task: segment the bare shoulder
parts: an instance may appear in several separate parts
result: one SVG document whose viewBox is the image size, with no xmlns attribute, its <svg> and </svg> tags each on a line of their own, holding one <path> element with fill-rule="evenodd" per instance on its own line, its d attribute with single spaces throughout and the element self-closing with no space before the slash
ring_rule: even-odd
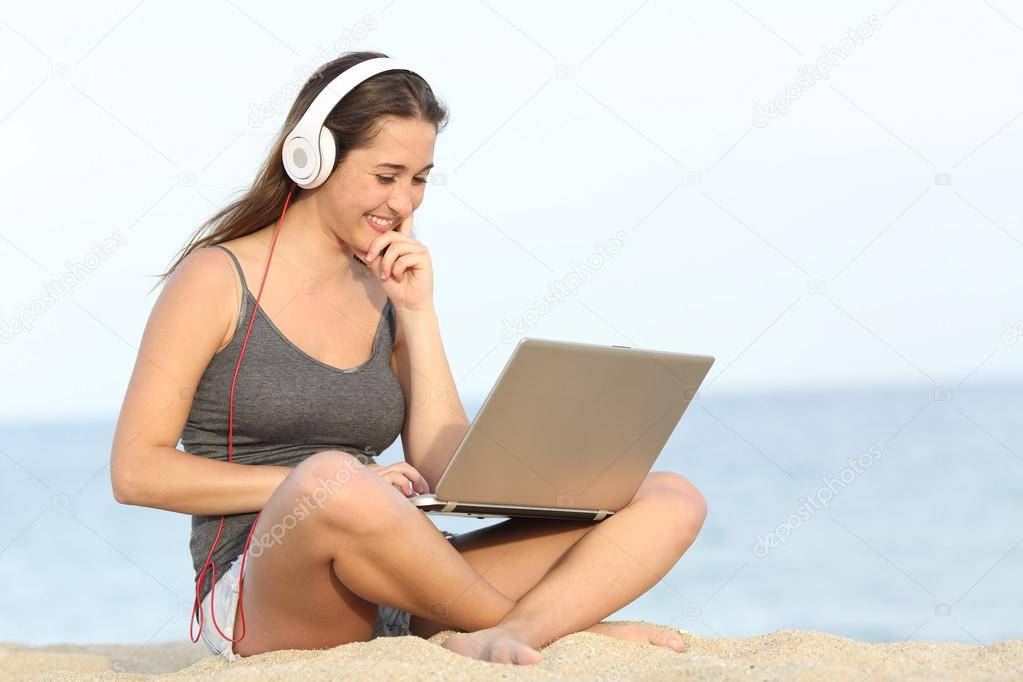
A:
<svg viewBox="0 0 1023 682">
<path fill-rule="evenodd" d="M 117 423 L 111 455 L 111 474 L 115 497 L 121 503 L 144 504 L 147 500 L 138 491 L 151 490 L 148 461 L 152 446 L 176 448 L 191 407 L 194 392 L 210 362 L 225 338 L 225 329 L 232 319 L 233 267 L 227 254 L 222 249 L 200 248 L 192 251 L 179 262 L 165 282 L 149 316 L 139 346 L 139 350 Z"/>
<path fill-rule="evenodd" d="M 229 254 L 220 248 L 208 246 L 194 249 L 178 264 L 167 283 L 166 290 L 174 289 L 173 298 L 195 305 L 205 311 L 202 315 L 206 324 L 221 331 L 221 337 L 216 352 L 226 347 L 232 337 L 237 321 L 237 313 L 241 304 L 241 283 Z"/>
</svg>

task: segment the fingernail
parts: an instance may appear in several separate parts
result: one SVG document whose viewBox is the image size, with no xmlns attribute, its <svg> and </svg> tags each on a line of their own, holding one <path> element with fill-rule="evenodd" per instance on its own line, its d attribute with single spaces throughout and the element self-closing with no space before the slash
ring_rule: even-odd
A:
<svg viewBox="0 0 1023 682">
<path fill-rule="evenodd" d="M 680 644 L 679 640 L 675 639 L 670 639 L 668 642 L 669 646 L 676 650 L 679 650 Z"/>
</svg>

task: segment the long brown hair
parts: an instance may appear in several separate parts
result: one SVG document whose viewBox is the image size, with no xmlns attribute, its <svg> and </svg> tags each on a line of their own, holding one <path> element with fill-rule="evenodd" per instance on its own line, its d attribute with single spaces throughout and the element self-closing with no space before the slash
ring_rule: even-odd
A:
<svg viewBox="0 0 1023 682">
<path fill-rule="evenodd" d="M 388 56 L 380 52 L 360 51 L 346 53 L 323 65 L 308 79 L 298 94 L 275 141 L 254 182 L 241 198 L 234 201 L 207 220 L 194 232 L 187 245 L 181 249 L 168 270 L 160 275 L 154 289 L 165 281 L 187 255 L 197 248 L 219 244 L 254 232 L 277 220 L 293 181 L 287 175 L 281 158 L 284 140 L 321 90 L 336 77 L 350 67 L 369 59 Z M 407 119 L 420 119 L 433 124 L 438 132 L 447 124 L 448 110 L 438 100 L 427 82 L 417 75 L 406 71 L 390 71 L 378 74 L 364 81 L 350 91 L 328 116 L 324 124 L 333 133 L 338 151 L 334 168 L 341 164 L 350 151 L 368 146 L 378 131 L 379 118 L 385 116 Z M 296 187 L 293 200 L 304 190 Z"/>
</svg>

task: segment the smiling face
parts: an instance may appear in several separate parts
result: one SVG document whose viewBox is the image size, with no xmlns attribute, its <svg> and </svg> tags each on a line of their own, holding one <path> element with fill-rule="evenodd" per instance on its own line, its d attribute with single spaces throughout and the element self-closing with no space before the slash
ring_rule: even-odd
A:
<svg viewBox="0 0 1023 682">
<path fill-rule="evenodd" d="M 383 120 L 379 132 L 368 147 L 352 150 L 324 184 L 318 202 L 324 222 L 338 238 L 359 253 L 365 252 L 372 240 L 381 233 L 398 227 L 423 201 L 427 175 L 432 166 L 436 131 L 431 123 L 418 119 L 404 119 L 387 116 Z M 370 216 L 382 219 L 374 223 Z"/>
</svg>

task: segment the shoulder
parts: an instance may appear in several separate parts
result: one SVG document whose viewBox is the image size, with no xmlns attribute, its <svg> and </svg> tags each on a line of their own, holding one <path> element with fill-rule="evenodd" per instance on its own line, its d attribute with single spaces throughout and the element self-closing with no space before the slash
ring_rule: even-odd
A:
<svg viewBox="0 0 1023 682">
<path fill-rule="evenodd" d="M 219 298 L 218 294 L 230 293 L 238 279 L 230 254 L 223 249 L 212 246 L 207 246 L 194 249 L 178 264 L 168 281 L 168 286 L 173 285 L 188 292 L 201 293 L 213 298 Z"/>
<path fill-rule="evenodd" d="M 193 249 L 177 266 L 167 282 L 164 294 L 179 304 L 196 307 L 205 321 L 222 332 L 221 348 L 227 345 L 231 338 L 241 300 L 241 284 L 230 255 L 223 249 L 211 246 Z"/>
</svg>

